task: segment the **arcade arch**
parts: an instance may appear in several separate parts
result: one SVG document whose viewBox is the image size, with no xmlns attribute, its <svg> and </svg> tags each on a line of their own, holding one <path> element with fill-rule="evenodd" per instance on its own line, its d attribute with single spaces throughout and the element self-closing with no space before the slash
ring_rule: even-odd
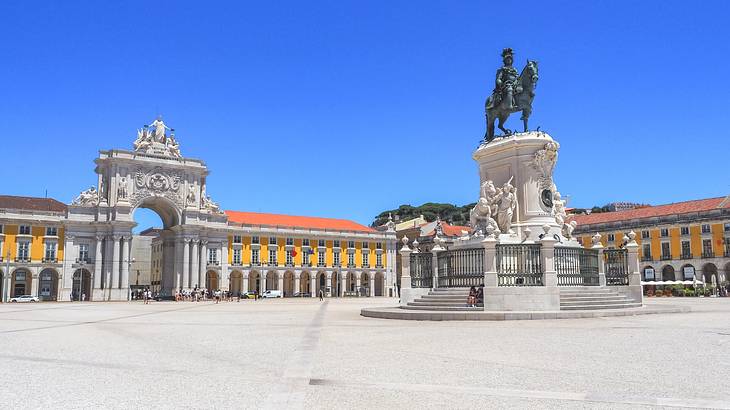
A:
<svg viewBox="0 0 730 410">
<path fill-rule="evenodd" d="M 91 296 L 91 275 L 90 271 L 84 268 L 79 268 L 74 271 L 73 276 L 73 282 L 72 286 L 71 299 L 75 301 L 82 300 L 90 300 Z"/>
<path fill-rule="evenodd" d="M 41 301 L 56 301 L 58 294 L 58 283 L 59 275 L 55 269 L 47 268 L 42 270 L 39 276 L 38 296 Z M 91 292 L 86 294 L 90 296 Z"/>
<path fill-rule="evenodd" d="M 378 271 L 375 275 L 374 292 L 374 296 L 385 296 L 384 292 L 385 284 L 385 277 L 383 273 Z"/>
<path fill-rule="evenodd" d="M 707 263 L 702 267 L 704 283 L 709 284 L 718 284 L 718 271 L 716 266 L 712 263 Z"/>
<path fill-rule="evenodd" d="M 243 276 L 242 272 L 238 271 L 234 271 L 230 274 L 229 283 L 229 289 L 232 295 L 237 296 L 242 292 L 243 280 Z"/>
<path fill-rule="evenodd" d="M 676 280 L 674 267 L 670 265 L 665 265 L 662 269 L 662 280 L 665 281 L 674 281 Z"/>
<path fill-rule="evenodd" d="M 24 295 L 30 294 L 31 290 L 32 280 L 32 276 L 31 272 L 27 269 L 23 268 L 18 268 L 13 271 L 11 278 L 11 283 L 10 287 L 11 297 L 16 297 Z"/>
<path fill-rule="evenodd" d="M 283 278 L 283 297 L 292 297 L 295 291 L 294 288 L 294 274 L 290 271 L 285 271 Z"/>
</svg>

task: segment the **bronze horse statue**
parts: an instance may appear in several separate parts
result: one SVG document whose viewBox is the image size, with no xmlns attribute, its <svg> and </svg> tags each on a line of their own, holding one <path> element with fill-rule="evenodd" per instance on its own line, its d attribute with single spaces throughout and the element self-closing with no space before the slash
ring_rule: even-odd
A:
<svg viewBox="0 0 730 410">
<path fill-rule="evenodd" d="M 485 109 L 487 128 L 484 139 L 487 143 L 494 139 L 494 120 L 499 119 L 498 128 L 503 131 L 505 135 L 511 135 L 512 131 L 503 127 L 504 123 L 512 112 L 522 111 L 522 119 L 524 126 L 524 132 L 528 132 L 528 119 L 532 110 L 532 103 L 535 95 L 534 90 L 538 80 L 538 65 L 537 61 L 531 60 L 527 60 L 527 64 L 522 71 L 514 85 L 514 108 L 512 108 L 504 98 L 495 105 L 492 103 L 495 93 L 488 97 L 485 104 Z"/>
</svg>

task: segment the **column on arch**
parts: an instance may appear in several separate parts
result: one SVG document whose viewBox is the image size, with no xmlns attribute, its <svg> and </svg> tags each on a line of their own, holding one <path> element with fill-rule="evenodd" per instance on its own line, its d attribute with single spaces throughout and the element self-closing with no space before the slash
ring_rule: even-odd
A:
<svg viewBox="0 0 730 410">
<path fill-rule="evenodd" d="M 190 283 L 191 287 L 196 287 L 194 286 L 202 287 L 198 277 L 200 268 L 199 267 L 199 240 L 191 240 L 191 265 L 189 274 L 190 278 Z"/>
<path fill-rule="evenodd" d="M 98 235 L 95 238 L 95 254 L 93 264 L 94 262 L 94 280 L 93 289 L 100 289 L 102 286 L 102 248 L 104 236 Z M 68 246 L 64 249 L 70 249 Z"/>
<path fill-rule="evenodd" d="M 130 250 L 131 236 L 124 236 L 120 239 L 122 240 L 121 273 L 121 288 L 125 289 L 129 288 L 129 277 L 130 255 Z"/>
<path fill-rule="evenodd" d="M 206 280 L 207 258 L 207 246 L 208 240 L 200 240 L 200 256 L 198 277 L 199 283 L 200 288 L 206 288 Z"/>
<path fill-rule="evenodd" d="M 310 281 L 310 291 L 311 297 L 317 297 L 319 292 L 319 290 L 317 284 L 318 272 L 313 274 L 310 271 L 310 277 L 309 275 Z"/>
<path fill-rule="evenodd" d="M 278 287 L 277 289 L 281 292 L 283 297 L 284 283 L 284 272 L 282 271 L 278 271 L 277 274 L 278 283 Z"/>
<path fill-rule="evenodd" d="M 371 273 L 369 276 L 369 295 L 367 296 L 375 296 L 375 278 L 376 274 L 375 273 Z"/>
<path fill-rule="evenodd" d="M 301 292 L 301 270 L 296 270 L 294 273 L 294 285 L 293 294 L 295 294 L 299 292 Z"/>
<path fill-rule="evenodd" d="M 189 262 L 190 258 L 190 238 L 183 238 L 183 249 L 182 272 L 182 286 L 186 289 L 191 289 L 190 280 L 190 266 Z"/>
<path fill-rule="evenodd" d="M 111 266 L 111 280 L 110 289 L 118 289 L 119 285 L 120 251 L 120 242 L 121 237 L 118 235 L 112 235 L 112 257 L 110 262 Z"/>
</svg>

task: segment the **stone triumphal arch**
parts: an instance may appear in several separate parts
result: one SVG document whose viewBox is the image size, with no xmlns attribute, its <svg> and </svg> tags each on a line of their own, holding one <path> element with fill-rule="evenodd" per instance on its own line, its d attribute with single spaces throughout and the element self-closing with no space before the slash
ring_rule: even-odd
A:
<svg viewBox="0 0 730 410">
<path fill-rule="evenodd" d="M 89 271 L 88 284 L 82 287 L 91 291 L 87 298 L 94 300 L 127 300 L 129 289 L 130 244 L 135 223 L 133 217 L 136 208 L 148 208 L 157 213 L 162 221 L 163 258 L 161 280 L 162 293 L 170 295 L 177 289 L 188 289 L 205 285 L 212 268 L 217 280 L 226 281 L 228 275 L 221 275 L 221 267 L 212 267 L 205 261 L 210 248 L 223 255 L 221 262 L 227 261 L 227 217 L 207 194 L 206 181 L 208 170 L 205 163 L 201 160 L 182 157 L 173 131 L 159 117 L 151 124 L 138 131 L 133 150 L 103 150 L 95 161 L 98 184 L 82 192 L 69 207 L 66 224 L 65 249 L 79 249 L 76 258 L 67 258 L 64 262 L 66 272 Z M 70 292 L 74 275 L 65 275 L 63 288 Z M 61 294 L 67 300 L 71 296 Z"/>
</svg>

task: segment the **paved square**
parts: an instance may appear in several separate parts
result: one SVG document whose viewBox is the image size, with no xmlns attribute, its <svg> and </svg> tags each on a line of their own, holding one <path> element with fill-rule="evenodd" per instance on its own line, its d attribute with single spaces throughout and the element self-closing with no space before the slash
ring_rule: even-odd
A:
<svg viewBox="0 0 730 410">
<path fill-rule="evenodd" d="M 0 306 L 0 394 L 5 408 L 358 408 L 648 408 L 657 406 L 730 408 L 730 328 L 730 299 L 649 299 L 650 304 L 691 304 L 693 313 L 592 319 L 491 322 L 419 322 L 370 319 L 359 316 L 361 307 L 393 304 L 392 300 L 376 298 L 319 300 L 297 299 L 211 303 L 77 303 L 5 304 Z"/>
</svg>

